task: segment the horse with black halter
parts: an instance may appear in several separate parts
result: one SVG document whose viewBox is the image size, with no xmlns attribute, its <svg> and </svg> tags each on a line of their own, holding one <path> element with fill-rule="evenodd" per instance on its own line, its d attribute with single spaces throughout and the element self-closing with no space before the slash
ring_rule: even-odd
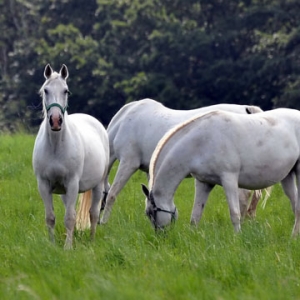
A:
<svg viewBox="0 0 300 300">
<path fill-rule="evenodd" d="M 300 186 L 300 112 L 292 109 L 276 109 L 258 114 L 244 115 L 221 111 L 211 112 L 194 117 L 172 129 L 165 135 L 156 148 L 151 158 L 150 167 L 149 189 L 143 185 L 143 191 L 147 198 L 146 205 L 146 212 L 155 228 L 161 228 L 169 224 L 177 212 L 173 199 L 174 194 L 179 184 L 188 174 L 192 174 L 197 182 L 199 198 L 195 201 L 191 218 L 191 223 L 197 224 L 200 219 L 208 197 L 215 185 L 223 186 L 229 207 L 231 220 L 236 231 L 240 230 L 240 222 L 239 187 L 252 190 L 265 188 L 281 182 L 284 191 L 291 203 L 292 208 L 295 214 L 295 224 L 293 230 L 294 235 L 299 233 L 300 227 L 300 197 L 298 193 Z"/>
</svg>

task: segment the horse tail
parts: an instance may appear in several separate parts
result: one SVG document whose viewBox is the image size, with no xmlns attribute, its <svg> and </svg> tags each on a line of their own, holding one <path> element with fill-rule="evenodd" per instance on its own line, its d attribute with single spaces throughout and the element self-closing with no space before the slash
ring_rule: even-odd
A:
<svg viewBox="0 0 300 300">
<path fill-rule="evenodd" d="M 273 187 L 274 186 L 270 186 L 270 187 L 264 189 L 266 193 L 264 198 L 262 202 L 262 204 L 263 210 L 265 208 L 267 201 L 271 194 Z"/>
<path fill-rule="evenodd" d="M 249 205 L 248 208 L 247 212 L 247 216 L 251 218 L 255 218 L 256 214 L 256 208 L 259 201 L 262 195 L 262 190 L 254 190 L 252 194 L 251 200 Z"/>
<path fill-rule="evenodd" d="M 272 191 L 273 186 L 266 188 L 263 190 L 258 190 L 253 191 L 253 193 L 250 204 L 247 211 L 247 215 L 251 217 L 255 217 L 256 215 L 256 209 L 257 205 L 263 194 L 263 191 L 265 192 L 265 195 L 263 200 L 262 201 L 262 205 L 263 209 L 265 208 L 267 200 L 270 196 Z"/>
<path fill-rule="evenodd" d="M 76 227 L 77 229 L 82 231 L 86 229 L 90 228 L 90 218 L 89 211 L 91 207 L 92 190 L 89 190 L 79 195 L 79 200 L 76 217 Z"/>
</svg>

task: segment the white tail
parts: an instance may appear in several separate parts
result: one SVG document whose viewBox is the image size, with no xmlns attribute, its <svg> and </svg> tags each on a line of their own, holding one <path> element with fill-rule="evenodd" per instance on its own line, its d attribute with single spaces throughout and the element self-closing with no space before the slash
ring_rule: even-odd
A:
<svg viewBox="0 0 300 300">
<path fill-rule="evenodd" d="M 252 218 L 256 216 L 256 211 L 257 205 L 259 201 L 263 195 L 263 191 L 265 191 L 265 196 L 262 202 L 262 206 L 264 210 L 268 198 L 270 197 L 272 190 L 273 186 L 266 188 L 263 190 L 257 190 L 253 191 L 253 192 L 250 204 L 248 208 L 247 215 Z"/>
<path fill-rule="evenodd" d="M 264 189 L 266 193 L 264 198 L 262 202 L 262 206 L 264 210 L 265 207 L 268 199 L 269 198 L 272 191 L 273 186 L 271 186 L 269 187 Z"/>
<path fill-rule="evenodd" d="M 76 229 L 82 231 L 90 228 L 90 217 L 89 211 L 91 206 L 92 190 L 89 190 L 79 195 L 79 200 L 76 217 Z"/>
</svg>

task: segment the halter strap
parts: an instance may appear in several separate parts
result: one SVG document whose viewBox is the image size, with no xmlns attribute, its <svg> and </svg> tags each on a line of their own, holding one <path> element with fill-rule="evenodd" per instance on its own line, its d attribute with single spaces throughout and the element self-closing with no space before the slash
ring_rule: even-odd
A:
<svg viewBox="0 0 300 300">
<path fill-rule="evenodd" d="M 173 212 L 171 211 L 165 210 L 160 208 L 156 206 L 154 209 L 155 212 L 163 212 L 171 214 L 171 220 L 172 222 L 176 220 L 175 215 L 176 217 L 176 210 L 177 210 L 175 206 L 175 210 Z"/>
<path fill-rule="evenodd" d="M 63 114 L 64 114 L 68 107 L 68 106 L 67 104 L 64 108 L 58 103 L 53 103 L 47 106 L 46 107 L 46 111 L 48 112 L 52 107 L 56 107 L 60 108 L 60 109 L 62 113 Z"/>
<path fill-rule="evenodd" d="M 175 222 L 176 218 L 176 206 L 174 211 L 169 211 L 161 208 L 157 206 L 154 200 L 152 195 L 150 193 L 150 197 L 152 197 L 151 201 L 153 208 L 153 212 L 152 216 L 154 223 L 154 224 L 156 231 L 158 227 L 157 226 L 156 222 L 157 216 L 157 212 L 163 212 L 171 214 L 171 222 Z"/>
</svg>

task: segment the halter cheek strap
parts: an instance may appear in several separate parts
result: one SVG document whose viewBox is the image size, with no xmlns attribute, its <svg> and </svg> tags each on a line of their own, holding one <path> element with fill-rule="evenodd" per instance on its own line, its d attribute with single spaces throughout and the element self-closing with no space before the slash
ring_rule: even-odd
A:
<svg viewBox="0 0 300 300">
<path fill-rule="evenodd" d="M 58 103 L 53 103 L 47 106 L 46 107 L 47 113 L 52 107 L 56 107 L 60 108 L 60 109 L 62 113 L 63 114 L 64 114 L 68 107 L 68 106 L 67 104 L 64 108 Z"/>
</svg>

